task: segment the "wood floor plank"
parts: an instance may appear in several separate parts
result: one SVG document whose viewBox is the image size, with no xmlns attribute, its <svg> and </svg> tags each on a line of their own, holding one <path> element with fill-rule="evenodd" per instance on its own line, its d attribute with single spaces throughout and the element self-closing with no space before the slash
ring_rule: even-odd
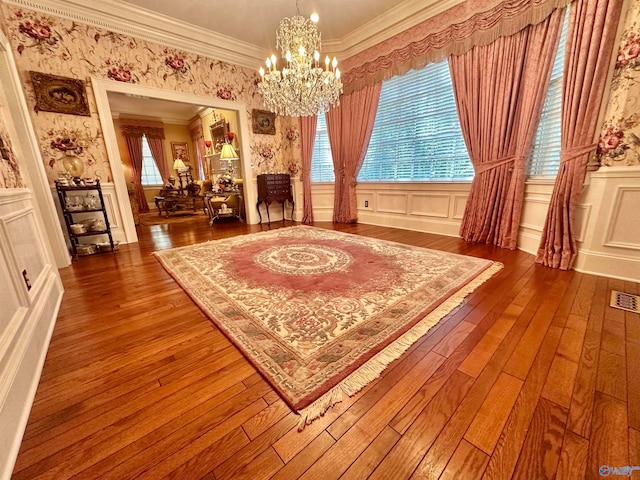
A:
<svg viewBox="0 0 640 480">
<path fill-rule="evenodd" d="M 596 330 L 586 330 L 581 357 L 575 382 L 569 414 L 567 427 L 577 434 L 585 438 L 590 438 L 591 420 L 595 392 L 596 388 L 600 350 L 600 346 L 601 332 Z"/>
<path fill-rule="evenodd" d="M 272 475 L 282 468 L 283 464 L 282 461 L 273 448 L 268 448 L 251 462 L 238 471 L 233 476 L 234 480 L 267 480 L 272 477 Z M 216 480 L 220 479 L 216 474 Z"/>
<path fill-rule="evenodd" d="M 165 424 L 141 438 L 129 446 L 122 449 L 89 468 L 83 473 L 87 476 L 97 477 L 101 475 L 109 475 L 113 478 L 126 475 L 136 474 L 149 468 L 165 457 L 196 441 L 201 436 L 223 425 L 230 418 L 243 418 L 248 412 L 257 413 L 253 410 L 265 405 L 260 400 L 261 394 L 268 388 L 264 381 L 227 398 L 226 401 L 206 403 L 190 410 L 174 420 Z M 223 436 L 236 427 L 235 423 L 220 430 L 218 436 L 212 440 L 216 442 Z M 235 387 L 239 389 L 245 386 L 240 382 Z M 132 455 L 135 451 L 142 451 L 142 454 Z"/>
<path fill-rule="evenodd" d="M 298 478 L 314 463 L 335 443 L 333 437 L 323 430 L 318 436 L 314 438 L 312 442 L 303 449 L 294 457 L 281 469 L 273 476 L 271 480 L 286 480 Z"/>
<path fill-rule="evenodd" d="M 400 436 L 394 429 L 387 427 L 376 438 L 340 478 L 342 480 L 366 480 L 387 454 L 396 444 Z"/>
<path fill-rule="evenodd" d="M 449 357 L 451 354 L 470 333 L 477 325 L 462 320 L 434 349 L 435 352 L 445 357 Z"/>
<path fill-rule="evenodd" d="M 596 389 L 599 391 L 615 397 L 626 402 L 627 398 L 627 382 L 626 361 L 625 357 L 605 350 L 601 349 L 599 357 L 598 370 L 596 385 Z"/>
<path fill-rule="evenodd" d="M 546 479 L 555 479 L 561 452 L 567 417 L 567 409 L 541 397 L 535 410 L 525 441 L 524 445 L 513 475 L 513 480 Z"/>
<path fill-rule="evenodd" d="M 628 405 L 628 421 L 630 427 L 640 430 L 640 345 L 630 342 L 626 344 L 627 350 L 626 360 Z M 640 318 L 637 322 L 640 323 Z"/>
<path fill-rule="evenodd" d="M 587 464 L 587 459 L 589 444 L 588 440 L 576 434 L 570 430 L 566 430 L 560 455 L 560 459 L 556 475 L 556 480 L 571 480 L 584 478 Z"/>
<path fill-rule="evenodd" d="M 402 406 L 406 398 L 410 397 L 422 384 L 424 370 L 434 370 L 438 360 L 442 361 L 443 357 L 430 351 L 412 370 L 407 373 L 402 382 L 398 383 L 371 409 L 332 446 L 323 457 L 310 468 L 302 478 L 309 479 L 318 479 L 339 478 L 365 449 L 369 443 L 375 439 Z M 462 381 L 467 377 L 463 375 L 452 384 L 460 388 L 451 387 L 451 390 L 457 392 L 463 390 L 466 383 Z"/>
<path fill-rule="evenodd" d="M 613 397 L 597 391 L 595 395 L 593 411 L 592 432 L 597 432 L 590 440 L 588 454 L 586 474 L 585 479 L 594 480 L 602 478 L 599 472 L 602 465 L 607 465 L 613 467 L 620 467 L 628 465 L 629 453 L 627 414 L 627 408 L 625 403 Z"/>
<path fill-rule="evenodd" d="M 563 330 L 552 325 L 547 332 L 535 361 L 527 377 L 505 426 L 497 443 L 486 470 L 484 478 L 488 479 L 498 479 L 507 480 L 511 478 L 525 441 L 525 437 L 530 424 L 556 350 Z"/>
<path fill-rule="evenodd" d="M 574 388 L 575 379 L 578 369 L 578 363 L 568 359 L 563 356 L 556 354 L 550 369 L 547 380 L 543 388 L 542 395 L 545 398 L 568 409 L 570 405 Z"/>
<path fill-rule="evenodd" d="M 270 405 L 257 415 L 253 417 L 243 424 L 242 427 L 248 437 L 252 440 L 254 439 L 267 430 L 285 416 L 291 412 L 291 409 L 281 400 L 279 400 Z"/>
<path fill-rule="evenodd" d="M 513 305 L 503 314 L 483 338 L 460 366 L 459 370 L 464 373 L 475 378 L 479 376 L 482 370 L 489 361 L 507 334 L 516 322 L 516 318 L 521 314 L 524 309 L 522 306 Z"/>
<path fill-rule="evenodd" d="M 463 439 L 460 443 L 439 479 L 440 480 L 457 480 L 461 479 L 470 480 L 480 480 L 483 475 L 489 459 L 488 455 L 465 440 Z M 420 478 L 419 476 L 413 475 L 412 480 Z"/>
<path fill-rule="evenodd" d="M 434 398 L 380 464 L 369 478 L 373 480 L 383 480 L 391 478 L 401 479 L 409 478 L 450 417 L 458 406 L 473 384 L 475 379 L 457 370 Z"/>
<path fill-rule="evenodd" d="M 545 335 L 551 323 L 555 309 L 553 300 L 543 302 L 520 341 L 511 359 L 505 368 L 505 372 L 523 380 L 526 379 L 528 373 L 542 343 Z M 562 292 L 557 290 L 549 295 L 553 298 L 558 294 L 561 298 Z"/>
<path fill-rule="evenodd" d="M 298 421 L 297 415 L 291 412 L 257 437 L 250 443 L 237 452 L 233 457 L 227 460 L 213 470 L 215 477 L 219 480 L 231 480 L 243 474 L 241 473 L 252 464 L 262 455 L 265 450 L 272 450 L 274 454 L 278 455 L 271 446 L 280 438 L 288 432 L 296 429 Z M 282 461 L 280 465 L 275 471 L 279 470 L 283 463 Z"/>
<path fill-rule="evenodd" d="M 384 396 L 418 363 L 428 355 L 430 364 L 428 372 L 425 372 L 424 380 L 428 381 L 431 376 L 445 360 L 443 356 L 430 351 L 433 345 L 438 342 L 435 341 L 431 342 L 423 342 L 419 347 L 412 351 L 405 354 L 395 367 L 389 371 L 384 373 L 383 378 L 374 386 L 365 393 L 344 413 L 328 428 L 328 432 L 337 440 L 362 417 L 377 402 Z"/>
<path fill-rule="evenodd" d="M 521 380 L 504 373 L 502 373 L 491 389 L 475 418 L 464 437 L 468 442 L 479 448 L 489 455 L 491 455 L 504 426 L 523 384 Z"/>
<path fill-rule="evenodd" d="M 211 451 L 216 452 L 218 447 L 217 442 L 234 430 L 240 427 L 242 423 L 265 408 L 264 400 L 260 399 L 243 409 L 212 429 L 187 444 L 175 452 L 165 457 L 160 461 L 144 472 L 146 478 L 163 478 L 171 474 L 196 457 L 211 455 Z M 114 470 L 108 472 L 108 474 L 105 478 L 121 479 L 129 475 L 133 471 L 131 467 L 122 464 L 122 473 Z"/>
</svg>

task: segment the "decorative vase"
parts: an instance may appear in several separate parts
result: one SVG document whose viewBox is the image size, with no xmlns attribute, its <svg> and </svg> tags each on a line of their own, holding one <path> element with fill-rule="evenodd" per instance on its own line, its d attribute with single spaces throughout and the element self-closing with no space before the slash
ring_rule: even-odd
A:
<svg viewBox="0 0 640 480">
<path fill-rule="evenodd" d="M 84 165 L 81 159 L 74 155 L 65 155 L 62 160 L 63 166 L 68 173 L 74 178 L 81 178 L 84 171 Z"/>
</svg>

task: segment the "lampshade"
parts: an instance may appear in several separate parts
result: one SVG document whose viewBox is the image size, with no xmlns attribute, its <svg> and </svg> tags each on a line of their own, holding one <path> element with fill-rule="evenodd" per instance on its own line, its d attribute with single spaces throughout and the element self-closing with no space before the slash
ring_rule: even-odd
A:
<svg viewBox="0 0 640 480">
<path fill-rule="evenodd" d="M 173 166 L 173 169 L 180 171 L 186 169 L 186 165 L 184 163 L 182 159 L 175 159 Z"/>
<path fill-rule="evenodd" d="M 220 160 L 239 160 L 237 153 L 231 144 L 227 143 L 226 143 L 222 145 L 222 149 L 220 155 Z"/>
</svg>

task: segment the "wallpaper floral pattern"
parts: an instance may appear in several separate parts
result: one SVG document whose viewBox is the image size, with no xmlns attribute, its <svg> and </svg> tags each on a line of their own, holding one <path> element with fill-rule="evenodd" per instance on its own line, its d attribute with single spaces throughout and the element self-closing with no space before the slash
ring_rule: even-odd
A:
<svg viewBox="0 0 640 480">
<path fill-rule="evenodd" d="M 256 87 L 257 73 L 253 70 L 73 21 L 21 8 L 3 5 L 6 21 L 6 33 L 15 51 L 16 62 L 23 78 L 26 82 L 25 93 L 29 106 L 34 110 L 35 98 L 27 71 L 37 71 L 86 80 L 95 77 L 235 101 L 246 103 L 249 118 L 252 110 L 264 108 Z M 69 151 L 82 158 L 85 169 L 84 175 L 109 182 L 113 180 L 94 98 L 88 80 L 87 91 L 91 116 L 87 117 L 34 111 L 32 116 L 50 182 L 63 172 L 61 160 Z M 251 161 L 255 174 L 271 171 L 287 171 L 292 163 L 296 164 L 300 153 L 290 149 L 291 142 L 284 137 L 293 119 L 276 118 L 276 135 L 261 135 L 248 132 L 251 149 Z M 289 155 L 285 159 L 285 149 Z"/>
<path fill-rule="evenodd" d="M 625 166 L 640 165 L 640 0 L 631 0 L 625 21 L 624 32 L 618 50 L 609 101 L 605 115 L 605 119 L 599 139 L 597 155 L 600 164 L 604 166 Z"/>
<path fill-rule="evenodd" d="M 21 188 L 26 187 L 21 174 L 19 165 L 12 145 L 10 123 L 10 117 L 3 91 L 0 88 L 0 188 Z"/>
</svg>

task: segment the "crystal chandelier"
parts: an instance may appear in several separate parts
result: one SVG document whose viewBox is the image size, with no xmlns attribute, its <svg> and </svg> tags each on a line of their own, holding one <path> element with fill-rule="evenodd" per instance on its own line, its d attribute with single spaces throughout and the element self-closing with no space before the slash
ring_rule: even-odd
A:
<svg viewBox="0 0 640 480">
<path fill-rule="evenodd" d="M 296 1 L 297 15 L 291 18 L 283 18 L 276 34 L 276 48 L 280 49 L 285 65 L 278 71 L 276 58 L 274 54 L 266 60 L 267 71 L 260 67 L 261 80 L 257 90 L 262 94 L 266 108 L 279 115 L 294 116 L 309 116 L 326 112 L 333 103 L 339 104 L 339 96 L 343 89 L 336 58 L 325 57 L 324 68 L 320 63 L 321 34 L 317 26 L 318 15 L 314 13 L 308 20 L 301 16 Z"/>
</svg>

